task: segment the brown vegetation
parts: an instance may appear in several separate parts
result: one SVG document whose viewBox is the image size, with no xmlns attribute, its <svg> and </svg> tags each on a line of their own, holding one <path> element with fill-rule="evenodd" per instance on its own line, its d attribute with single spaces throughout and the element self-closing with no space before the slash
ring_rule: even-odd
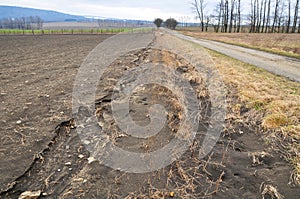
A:
<svg viewBox="0 0 300 199">
<path fill-rule="evenodd" d="M 198 38 L 207 39 L 237 45 L 246 47 L 251 48 L 263 50 L 269 52 L 300 58 L 300 34 L 274 34 L 238 33 L 231 34 L 213 33 L 201 33 L 198 31 L 183 31 L 183 33 Z"/>
<path fill-rule="evenodd" d="M 250 108 L 255 109 L 258 113 L 262 115 L 261 125 L 265 129 L 267 133 L 263 134 L 267 142 L 274 146 L 291 162 L 294 166 L 294 172 L 293 176 L 295 181 L 299 184 L 300 182 L 300 161 L 299 157 L 300 151 L 299 143 L 300 137 L 300 84 L 286 79 L 286 78 L 274 75 L 266 71 L 219 54 L 212 51 L 210 51 L 217 68 L 223 77 L 225 82 L 232 85 L 237 88 L 239 98 Z"/>
</svg>

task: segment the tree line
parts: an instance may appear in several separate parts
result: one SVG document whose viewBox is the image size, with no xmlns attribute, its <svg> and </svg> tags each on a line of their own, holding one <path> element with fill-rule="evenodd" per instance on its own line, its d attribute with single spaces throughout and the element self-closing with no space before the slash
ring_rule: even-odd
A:
<svg viewBox="0 0 300 199">
<path fill-rule="evenodd" d="M 215 32 L 241 32 L 241 27 L 245 26 L 249 27 L 249 32 L 254 33 L 300 33 L 299 0 L 252 0 L 248 1 L 250 9 L 242 9 L 241 0 L 219 0 L 213 13 L 208 13 L 206 6 L 206 0 L 193 0 L 192 7 L 197 16 L 200 21 L 200 26 L 202 31 L 207 31 L 209 24 L 213 26 Z"/>
<path fill-rule="evenodd" d="M 162 26 L 164 26 L 170 29 L 174 30 L 178 24 L 178 23 L 174 18 L 170 18 L 165 21 L 164 21 L 160 18 L 156 18 L 154 21 L 154 23 L 157 27 L 158 28 Z"/>
<path fill-rule="evenodd" d="M 0 20 L 0 28 L 3 29 L 14 29 L 29 30 L 33 30 L 37 29 L 39 30 L 43 28 L 43 20 L 38 16 L 29 16 L 29 17 L 11 18 L 5 18 Z"/>
</svg>

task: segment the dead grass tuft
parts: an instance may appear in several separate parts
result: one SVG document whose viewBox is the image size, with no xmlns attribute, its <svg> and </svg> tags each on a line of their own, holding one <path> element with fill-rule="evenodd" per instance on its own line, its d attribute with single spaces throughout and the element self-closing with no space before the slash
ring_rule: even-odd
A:
<svg viewBox="0 0 300 199">
<path fill-rule="evenodd" d="M 290 81 L 285 78 L 272 74 L 264 70 L 239 61 L 220 54 L 209 50 L 210 55 L 211 55 L 220 74 L 225 82 L 238 90 L 236 94 L 242 102 L 246 104 L 248 108 L 256 110 L 257 114 L 262 115 L 261 123 L 267 133 L 264 135 L 269 144 L 280 143 L 276 145 L 284 146 L 280 150 L 293 165 L 294 167 L 294 178 L 297 182 L 294 184 L 300 184 L 300 158 L 298 158 L 300 153 L 300 148 L 299 144 L 300 134 L 300 84 L 296 82 Z M 235 105 L 234 109 L 238 109 L 240 107 Z M 235 110 L 234 112 L 239 112 L 239 110 Z"/>
<path fill-rule="evenodd" d="M 266 198 L 277 199 L 282 199 L 285 197 L 283 196 L 282 196 L 274 186 L 267 184 L 262 183 L 261 187 L 261 191 L 262 199 Z"/>
<path fill-rule="evenodd" d="M 281 126 L 286 125 L 290 122 L 287 121 L 289 121 L 286 115 L 282 114 L 271 114 L 267 116 L 263 119 L 262 126 L 268 129 L 275 129 L 280 127 Z"/>
<path fill-rule="evenodd" d="M 300 84 L 272 74 L 264 70 L 227 57 L 209 50 L 212 56 L 216 66 L 221 74 L 225 82 L 230 84 L 237 88 L 238 92 L 237 94 L 241 100 L 247 104 L 248 108 L 253 108 L 264 113 L 263 125 L 267 128 L 276 129 L 284 128 L 285 132 L 290 132 L 294 137 L 294 129 L 299 125 L 300 111 Z M 299 137 L 299 132 L 297 133 Z"/>
</svg>

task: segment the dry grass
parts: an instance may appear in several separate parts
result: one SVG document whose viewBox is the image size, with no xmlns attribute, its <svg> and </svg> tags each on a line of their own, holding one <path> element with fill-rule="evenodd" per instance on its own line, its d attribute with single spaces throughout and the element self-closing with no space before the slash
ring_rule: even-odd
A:
<svg viewBox="0 0 300 199">
<path fill-rule="evenodd" d="M 207 33 L 197 32 L 183 31 L 184 34 L 200 38 L 212 40 L 241 46 L 249 48 L 252 48 L 261 50 L 274 53 L 293 57 L 300 58 L 300 34 L 275 34 L 243 33 L 233 33 L 229 34 L 225 33 Z"/>
<path fill-rule="evenodd" d="M 266 136 L 269 142 L 279 141 L 284 148 L 286 156 L 294 166 L 295 170 L 295 179 L 299 181 L 300 167 L 300 148 L 299 144 L 300 134 L 300 84 L 272 74 L 264 70 L 225 56 L 215 52 L 209 51 L 214 61 L 216 66 L 226 83 L 232 85 L 238 89 L 238 97 L 250 108 L 255 109 L 263 115 L 261 123 L 266 132 L 270 132 Z"/>
<path fill-rule="evenodd" d="M 261 191 L 262 199 L 265 199 L 266 195 L 268 197 L 266 198 L 278 199 L 282 199 L 285 197 L 283 196 L 282 196 L 274 186 L 268 184 L 264 184 L 264 182 L 261 186 Z"/>
</svg>

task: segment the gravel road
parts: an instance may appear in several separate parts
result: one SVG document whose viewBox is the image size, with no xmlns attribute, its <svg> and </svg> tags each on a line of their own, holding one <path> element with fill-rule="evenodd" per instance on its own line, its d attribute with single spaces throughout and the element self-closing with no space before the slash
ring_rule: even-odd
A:
<svg viewBox="0 0 300 199">
<path fill-rule="evenodd" d="M 252 49 L 242 47 L 209 40 L 202 39 L 198 39 L 193 37 L 183 35 L 177 32 L 168 31 L 169 33 L 174 35 L 180 38 L 196 43 L 204 47 L 218 52 L 231 57 L 252 65 L 265 69 L 275 74 L 283 76 L 295 81 L 300 82 L 300 61 L 299 59 L 282 56 L 274 54 Z"/>
</svg>

